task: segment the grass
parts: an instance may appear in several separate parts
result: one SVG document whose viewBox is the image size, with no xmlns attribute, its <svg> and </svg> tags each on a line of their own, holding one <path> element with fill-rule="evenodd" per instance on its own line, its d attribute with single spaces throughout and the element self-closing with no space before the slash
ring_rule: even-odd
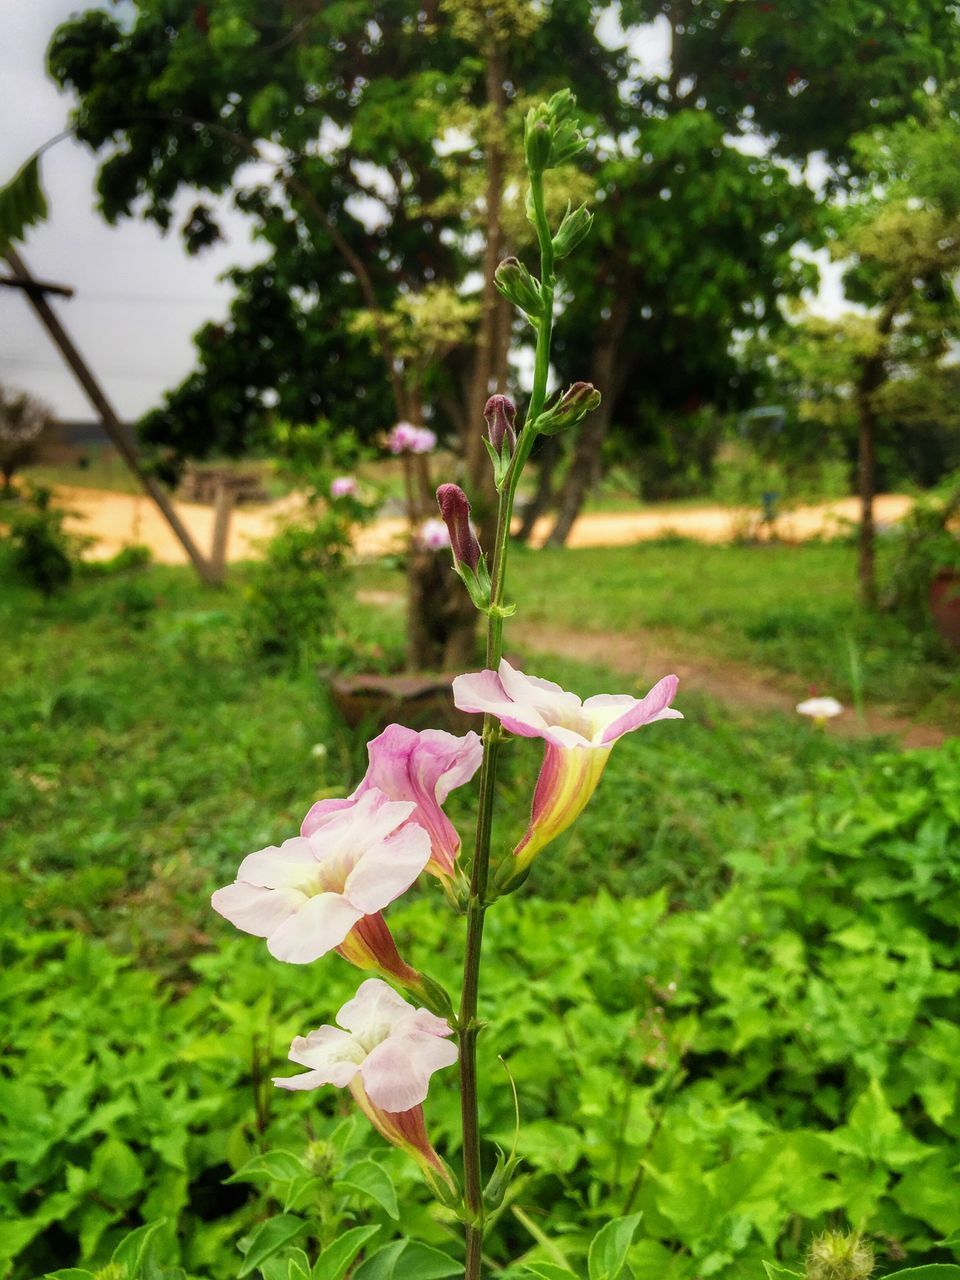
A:
<svg viewBox="0 0 960 1280">
<path fill-rule="evenodd" d="M 648 636 L 684 661 L 735 663 L 784 686 L 799 696 L 812 689 L 833 694 L 852 705 L 861 696 L 868 705 L 888 706 L 954 729 L 960 720 L 960 674 L 956 656 L 947 652 L 931 632 L 919 631 L 889 614 L 864 612 L 856 599 L 855 548 L 841 542 L 714 546 L 677 538 L 625 547 L 533 550 L 518 547 L 511 562 L 508 594 L 520 603 L 519 619 L 546 629 Z M 362 568 L 357 584 L 402 589 L 401 579 L 384 568 Z"/>
<path fill-rule="evenodd" d="M 285 667 L 270 667 L 252 656 L 241 627 L 242 582 L 216 595 L 203 590 L 186 570 L 153 567 L 131 578 L 82 580 L 52 603 L 5 582 L 0 598 L 0 716 L 7 729 L 0 742 L 0 821 L 8 827 L 7 854 L 13 873 L 8 907 L 49 923 L 106 932 L 127 945 L 133 931 L 153 928 L 129 902 L 181 901 L 183 934 L 206 927 L 206 893 L 247 851 L 292 835 L 310 802 L 325 794 L 346 794 L 365 768 L 364 732 L 351 733 L 332 711 L 312 653 Z M 614 753 L 598 797 L 537 880 L 543 894 L 570 896 L 604 885 L 619 893 L 649 892 L 665 881 L 679 900 L 700 904 L 710 898 L 723 874 L 723 860 L 732 847 L 764 847 L 772 837 L 757 816 L 764 804 L 804 787 L 813 768 L 855 768 L 870 754 L 871 744 L 841 744 L 785 717 L 738 715 L 705 699 L 687 697 L 685 725 L 659 725 L 627 738 Z M 510 848 L 522 831 L 540 757 L 538 744 L 517 741 L 507 748 L 504 781 L 509 819 L 499 837 Z M 355 636 L 396 644 L 401 616 L 359 605 L 346 623 Z M 585 696 L 618 684 L 600 668 L 558 660 L 550 673 Z M 452 809 L 467 831 L 472 823 L 471 800 L 455 794 Z M 321 760 L 312 751 L 318 742 L 326 748 Z"/>
<path fill-rule="evenodd" d="M 960 678 L 955 657 L 947 654 L 933 635 L 920 632 L 890 614 L 863 611 L 856 597 L 855 548 L 839 542 L 795 545 L 715 546 L 674 540 L 620 548 L 525 553 L 514 564 L 514 585 L 529 620 L 596 631 L 649 632 L 677 646 L 678 653 L 737 662 L 786 679 L 789 688 L 800 694 L 812 686 L 851 702 L 858 687 L 868 703 L 887 704 L 956 726 L 960 708 Z M 588 608 L 579 584 L 591 582 Z"/>
</svg>

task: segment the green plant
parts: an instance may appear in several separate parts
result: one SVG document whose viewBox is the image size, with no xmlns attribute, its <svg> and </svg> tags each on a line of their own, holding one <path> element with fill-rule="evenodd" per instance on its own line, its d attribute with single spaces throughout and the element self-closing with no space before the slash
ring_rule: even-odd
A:
<svg viewBox="0 0 960 1280">
<path fill-rule="evenodd" d="M 946 478 L 934 491 L 918 497 L 911 511 L 895 532 L 895 552 L 889 571 L 884 593 L 886 607 L 913 624 L 929 625 L 929 589 L 936 576 L 941 572 L 960 573 L 960 538 L 955 527 L 960 510 L 960 471 Z"/>
<path fill-rule="evenodd" d="M 68 512 L 51 504 L 52 492 L 38 485 L 27 489 L 18 508 L 6 512 L 7 531 L 6 540 L 12 549 L 11 564 L 15 574 L 48 597 L 62 591 L 73 578 L 83 540 L 66 532 L 64 525 Z"/>
</svg>

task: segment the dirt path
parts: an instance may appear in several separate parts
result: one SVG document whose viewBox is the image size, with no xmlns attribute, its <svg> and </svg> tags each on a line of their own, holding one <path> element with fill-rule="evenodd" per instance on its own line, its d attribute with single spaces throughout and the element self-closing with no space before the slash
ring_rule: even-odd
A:
<svg viewBox="0 0 960 1280">
<path fill-rule="evenodd" d="M 154 504 L 147 497 L 93 489 L 59 486 L 55 492 L 58 504 L 77 514 L 66 522 L 70 530 L 95 539 L 89 554 L 99 558 L 111 556 L 124 546 L 136 543 L 148 546 L 157 561 L 167 564 L 186 563 L 185 555 Z M 707 506 L 682 510 L 641 509 L 635 512 L 584 514 L 574 525 L 568 545 L 575 547 L 624 545 L 674 534 L 710 542 L 729 541 L 743 524 L 747 514 L 716 506 Z M 266 506 L 241 506 L 233 512 L 228 548 L 229 561 L 247 559 L 258 555 L 258 543 L 271 536 L 278 522 L 296 511 L 302 500 L 295 494 Z M 857 520 L 860 505 L 854 497 L 798 509 L 782 517 L 777 526 L 782 537 L 800 540 L 833 532 L 845 522 Z M 401 517 L 383 518 L 357 531 L 355 546 L 360 555 L 378 555 L 401 548 L 407 525 Z M 175 507 L 202 550 L 210 547 L 214 512 L 209 506 L 178 502 Z M 877 499 L 876 518 L 881 525 L 901 519 L 912 503 L 904 495 L 882 495 Z M 532 543 L 539 546 L 551 528 L 549 519 L 536 524 Z"/>
<path fill-rule="evenodd" d="M 692 688 L 738 708 L 767 712 L 779 711 L 795 717 L 797 697 L 774 679 L 759 677 L 753 668 L 714 658 L 706 660 L 689 651 L 678 651 L 674 643 L 667 645 L 651 636 L 565 630 L 545 630 L 540 624 L 511 623 L 511 641 L 532 654 L 561 655 L 606 667 L 645 687 L 669 671 L 679 675 L 682 688 Z M 943 730 L 902 717 L 882 707 L 866 708 L 862 723 L 851 708 L 828 724 L 827 732 L 854 738 L 877 733 L 895 736 L 906 747 L 939 746 L 948 736 Z"/>
</svg>

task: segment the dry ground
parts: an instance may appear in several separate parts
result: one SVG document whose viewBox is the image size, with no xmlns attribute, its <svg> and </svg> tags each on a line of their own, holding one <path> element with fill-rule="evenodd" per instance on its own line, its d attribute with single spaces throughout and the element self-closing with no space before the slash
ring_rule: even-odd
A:
<svg viewBox="0 0 960 1280">
<path fill-rule="evenodd" d="M 68 522 L 69 529 L 95 539 L 90 554 L 101 557 L 113 555 L 124 546 L 136 543 L 148 546 L 159 563 L 185 563 L 187 558 L 161 515 L 149 497 L 60 485 L 55 492 L 58 503 L 76 514 Z M 716 506 L 659 512 L 656 508 L 620 513 L 586 513 L 574 525 L 568 545 L 585 547 L 623 545 L 674 534 L 710 542 L 728 541 L 749 522 L 750 514 Z M 264 506 L 241 506 L 233 512 L 228 549 L 228 560 L 243 560 L 258 555 L 258 544 L 272 535 L 279 521 L 294 514 L 300 499 L 291 496 Z M 834 533 L 841 525 L 858 519 L 859 503 L 854 497 L 800 508 L 781 517 L 777 526 L 780 537 L 797 540 Z M 403 518 L 389 517 L 358 530 L 355 547 L 361 555 L 377 555 L 400 548 L 406 528 Z M 177 511 L 202 550 L 210 548 L 213 520 L 213 507 L 177 502 Z M 902 495 L 882 495 L 877 499 L 876 518 L 879 523 L 895 522 L 907 512 L 912 500 Z M 550 520 L 540 520 L 535 528 L 533 542 L 538 546 L 550 529 Z"/>
</svg>

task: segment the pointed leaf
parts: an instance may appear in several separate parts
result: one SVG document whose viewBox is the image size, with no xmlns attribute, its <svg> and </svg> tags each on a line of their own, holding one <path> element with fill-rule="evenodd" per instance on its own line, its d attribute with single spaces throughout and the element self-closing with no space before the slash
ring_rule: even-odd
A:
<svg viewBox="0 0 960 1280">
<path fill-rule="evenodd" d="M 369 1240 L 378 1234 L 379 1228 L 375 1226 L 354 1227 L 340 1235 L 334 1243 L 322 1253 L 313 1269 L 311 1280 L 341 1280 L 359 1252 Z"/>
<path fill-rule="evenodd" d="M 566 1280 L 571 1276 L 575 1276 L 574 1272 L 551 1262 L 528 1262 L 523 1264 L 524 1269 L 539 1280 Z"/>
<path fill-rule="evenodd" d="M 237 1274 L 239 1280 L 250 1274 L 293 1239 L 305 1228 L 306 1224 L 303 1219 L 290 1215 L 279 1215 L 261 1224 L 250 1237 L 241 1268 Z"/>
<path fill-rule="evenodd" d="M 292 1152 L 281 1149 L 255 1155 L 224 1181 L 228 1184 L 239 1181 L 254 1181 L 261 1178 L 278 1182 L 289 1181 L 304 1174 L 306 1170 L 302 1160 Z"/>
<path fill-rule="evenodd" d="M 125 1236 L 117 1245 L 112 1255 L 111 1262 L 125 1266 L 130 1275 L 134 1276 L 144 1263 L 148 1246 L 152 1237 L 165 1223 L 167 1219 L 163 1218 L 151 1223 L 145 1224 Z"/>
<path fill-rule="evenodd" d="M 627 1252 L 643 1214 L 638 1213 L 610 1221 L 597 1233 L 590 1245 L 588 1256 L 588 1268 L 590 1280 L 617 1280 L 625 1264 Z"/>
<path fill-rule="evenodd" d="M 364 1160 L 353 1166 L 334 1185 L 334 1191 L 340 1194 L 359 1192 L 378 1203 L 395 1221 L 400 1217 L 396 1194 L 392 1182 L 382 1167 L 372 1160 Z"/>
<path fill-rule="evenodd" d="M 13 242 L 22 240 L 27 229 L 45 219 L 48 211 L 47 204 L 40 181 L 39 164 L 39 152 L 28 160 L 7 184 L 0 188 L 0 253 L 4 252 Z"/>
</svg>

